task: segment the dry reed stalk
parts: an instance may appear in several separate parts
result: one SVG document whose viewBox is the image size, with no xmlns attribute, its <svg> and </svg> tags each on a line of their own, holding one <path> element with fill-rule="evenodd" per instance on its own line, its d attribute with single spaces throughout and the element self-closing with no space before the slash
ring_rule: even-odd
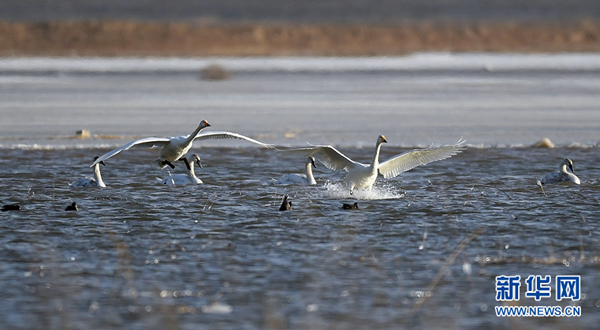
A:
<svg viewBox="0 0 600 330">
<path fill-rule="evenodd" d="M 546 194 L 542 184 L 540 180 L 539 180 L 535 174 L 533 174 L 534 177 L 536 181 L 536 183 L 540 188 L 545 198 L 546 196 L 547 198 L 547 194 Z"/>
<path fill-rule="evenodd" d="M 443 276 L 447 269 L 454 261 L 463 251 L 469 243 L 485 230 L 482 228 L 478 228 L 461 242 L 447 259 L 444 265 L 439 270 L 434 278 L 430 283 L 424 292 L 429 292 L 433 291 Z M 420 310 L 420 309 L 427 299 L 429 295 L 424 294 L 418 300 L 413 307 L 413 309 Z"/>
</svg>

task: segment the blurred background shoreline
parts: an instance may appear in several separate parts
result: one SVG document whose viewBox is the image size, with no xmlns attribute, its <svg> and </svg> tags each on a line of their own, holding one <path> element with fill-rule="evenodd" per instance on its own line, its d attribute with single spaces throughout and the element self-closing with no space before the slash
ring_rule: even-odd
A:
<svg viewBox="0 0 600 330">
<path fill-rule="evenodd" d="M 172 56 L 184 57 L 203 56 L 397 56 L 420 52 L 477 52 L 532 53 L 600 52 L 600 22 L 589 20 L 573 22 L 551 22 L 547 21 L 529 22 L 506 21 L 498 22 L 449 22 L 417 21 L 409 23 L 386 24 L 368 23 L 345 24 L 314 23 L 213 23 L 122 20 L 68 20 L 41 22 L 0 22 L 0 56 L 7 57 L 30 56 L 88 56 L 119 57 Z"/>
<path fill-rule="evenodd" d="M 0 57 L 32 56 L 142 56 L 395 56 L 421 52 L 500 52 L 525 53 L 600 52 L 600 3 L 592 0 L 558 1 L 438 0 L 427 1 L 405 0 L 322 0 L 288 1 L 263 0 L 258 1 L 222 0 L 193 1 L 189 0 L 92 1 L 88 0 L 28 0 L 0 2 Z"/>
</svg>

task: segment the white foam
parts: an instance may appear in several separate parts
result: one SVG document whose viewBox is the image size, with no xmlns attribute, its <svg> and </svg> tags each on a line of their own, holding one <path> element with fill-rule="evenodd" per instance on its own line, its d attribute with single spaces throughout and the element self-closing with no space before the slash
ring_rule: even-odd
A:
<svg viewBox="0 0 600 330">
<path fill-rule="evenodd" d="M 353 198 L 360 200 L 370 200 L 393 199 L 403 198 L 405 194 L 391 186 L 383 184 L 375 184 L 371 190 L 355 190 L 351 196 L 348 187 L 344 184 L 340 182 L 326 182 L 324 185 L 326 196 L 330 198 L 344 199 Z"/>
</svg>

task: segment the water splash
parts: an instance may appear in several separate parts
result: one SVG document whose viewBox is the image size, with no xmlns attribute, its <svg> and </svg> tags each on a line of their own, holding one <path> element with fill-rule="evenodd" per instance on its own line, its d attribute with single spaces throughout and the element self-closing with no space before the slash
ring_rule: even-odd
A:
<svg viewBox="0 0 600 330">
<path fill-rule="evenodd" d="M 326 197 L 342 199 L 353 198 L 363 200 L 397 199 L 402 198 L 406 195 L 396 188 L 389 185 L 374 185 L 371 190 L 354 190 L 353 195 L 350 195 L 350 191 L 346 185 L 340 182 L 326 182 L 324 185 L 325 191 L 324 193 Z"/>
</svg>

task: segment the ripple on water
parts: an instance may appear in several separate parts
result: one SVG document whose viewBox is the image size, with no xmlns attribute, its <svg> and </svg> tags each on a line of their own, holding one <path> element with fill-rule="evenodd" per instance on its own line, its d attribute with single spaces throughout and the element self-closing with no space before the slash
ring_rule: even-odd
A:
<svg viewBox="0 0 600 330">
<path fill-rule="evenodd" d="M 185 326 L 210 321 L 214 327 L 259 329 L 264 327 L 263 315 L 276 314 L 292 328 L 306 327 L 307 305 L 312 316 L 354 321 L 347 327 L 368 328 L 384 324 L 394 328 L 432 325 L 411 309 L 418 298 L 415 292 L 432 292 L 423 307 L 427 314 L 455 322 L 457 326 L 502 327 L 502 323 L 491 313 L 481 313 L 479 305 L 495 306 L 493 283 L 494 274 L 579 274 L 586 289 L 598 280 L 597 263 L 600 244 L 595 235 L 600 225 L 597 216 L 600 188 L 591 183 L 576 187 L 548 186 L 545 196 L 532 180 L 532 172 L 545 174 L 548 155 L 535 150 L 483 149 L 424 166 L 387 181 L 380 177 L 371 191 L 356 191 L 353 197 L 339 181 L 342 175 L 318 167 L 318 186 L 274 186 L 269 180 L 290 164 L 274 152 L 255 150 L 242 152 L 249 155 L 258 154 L 265 160 L 261 166 L 240 167 L 238 149 L 208 148 L 200 152 L 207 165 L 202 169 L 204 185 L 174 188 L 156 184 L 152 179 L 163 174 L 151 166 L 156 150 L 116 156 L 104 173 L 107 189 L 71 189 L 66 185 L 88 169 L 89 155 L 81 151 L 57 150 L 50 152 L 35 150 L 8 151 L 6 156 L 21 167 L 16 180 L 7 166 L 0 166 L 0 201 L 21 203 L 24 212 L 2 212 L 0 247 L 2 299 L 0 313 L 24 316 L 3 318 L 9 328 L 40 328 L 62 316 L 71 327 L 86 328 L 90 321 L 105 327 L 152 328 L 178 316 Z M 584 150 L 557 148 L 552 151 L 580 159 L 582 178 L 600 177 L 600 155 Z M 427 287 L 463 239 L 480 228 L 484 229 L 445 270 L 443 279 L 430 291 Z M 580 301 L 584 308 L 583 326 L 592 328 L 600 319 L 587 299 Z M 283 195 L 289 195 L 294 204 L 292 212 L 278 212 Z M 68 213 L 63 210 L 73 199 L 81 206 L 78 212 Z M 359 210 L 342 210 L 342 203 L 352 203 L 358 199 Z M 135 297 L 121 293 L 130 291 L 155 293 Z M 57 306 L 62 306 L 70 314 L 56 317 Z M 463 263 L 469 263 L 473 271 L 465 275 Z M 48 173 L 61 173 L 48 182 Z M 194 292 L 193 296 L 178 294 L 185 291 Z M 494 262 L 479 262 L 489 256 Z"/>
</svg>

